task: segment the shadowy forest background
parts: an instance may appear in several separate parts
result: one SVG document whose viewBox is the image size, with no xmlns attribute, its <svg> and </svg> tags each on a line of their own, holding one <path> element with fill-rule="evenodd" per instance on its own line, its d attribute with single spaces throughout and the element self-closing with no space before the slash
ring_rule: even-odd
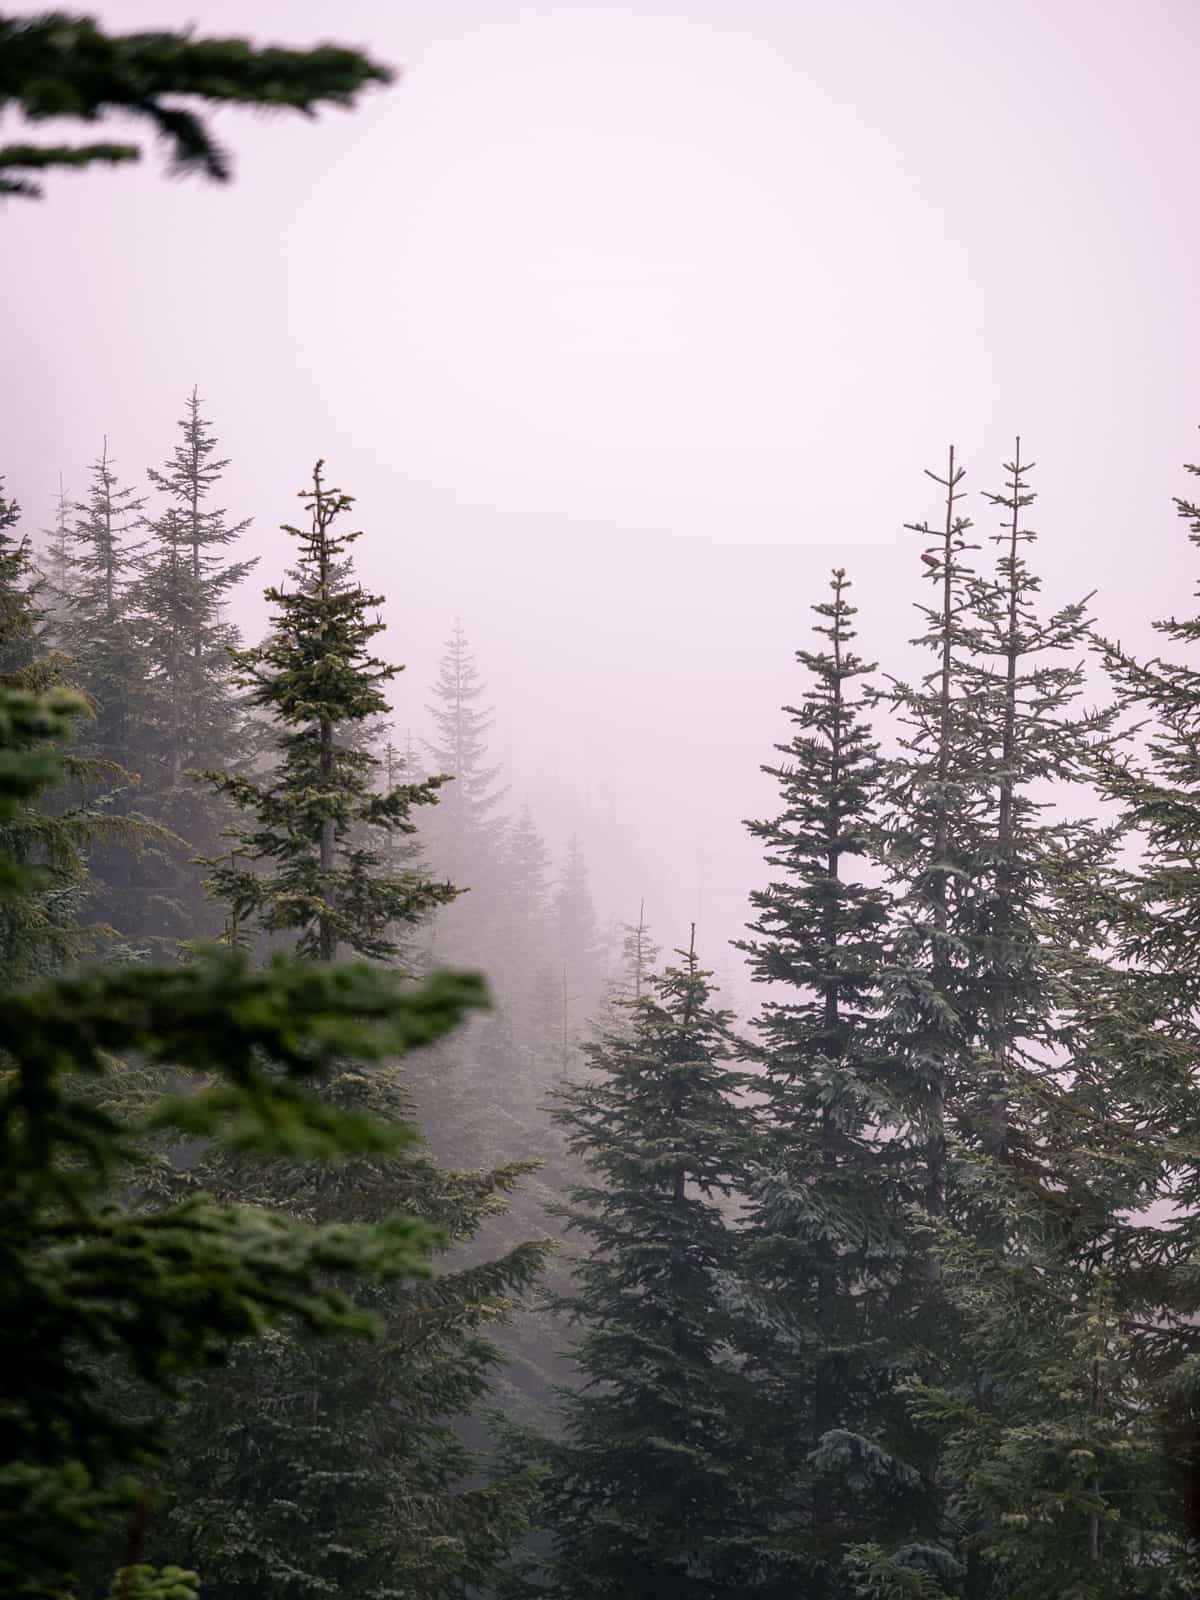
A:
<svg viewBox="0 0 1200 1600">
<path fill-rule="evenodd" d="M 429 686 L 424 730 L 397 725 L 387 596 L 362 587 L 355 503 L 330 463 L 301 464 L 287 567 L 262 571 L 249 522 L 224 500 L 227 441 L 186 379 L 157 464 L 129 473 L 108 437 L 43 511 L 0 497 L 0 1576 L 5 1593 L 48 1600 L 307 1600 L 317 1596 L 602 1600 L 1123 1600 L 1194 1595 L 1200 1530 L 1200 956 L 1200 617 L 1156 620 L 1158 650 L 1136 655 L 1105 634 L 1102 596 L 1042 594 L 1033 461 L 1018 438 L 973 492 L 955 449 L 925 477 L 911 523 L 913 639 L 904 657 L 878 662 L 856 635 L 851 579 L 839 564 L 796 622 L 794 690 L 762 763 L 775 807 L 746 825 L 764 860 L 736 949 L 752 1002 L 735 1016 L 712 976 L 731 956 L 669 908 L 602 925 L 578 839 L 553 852 L 493 751 L 486 667 L 453 617 L 440 660 L 406 663 Z M 286 52 L 168 34 L 122 38 L 62 16 L 0 22 L 0 107 L 87 121 L 114 107 L 151 121 L 181 168 L 230 175 L 193 104 L 346 105 L 391 73 L 355 51 Z M 136 160 L 135 145 L 0 148 L 0 188 L 19 204 L 59 168 Z M 264 591 L 269 625 L 246 639 L 230 617 L 248 585 Z M 1200 505 L 1179 494 L 1182 533 L 1200 548 Z"/>
</svg>

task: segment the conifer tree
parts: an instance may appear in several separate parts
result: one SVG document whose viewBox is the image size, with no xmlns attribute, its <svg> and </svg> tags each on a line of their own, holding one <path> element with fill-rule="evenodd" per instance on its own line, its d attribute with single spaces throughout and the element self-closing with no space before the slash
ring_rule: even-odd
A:
<svg viewBox="0 0 1200 1600">
<path fill-rule="evenodd" d="M 578 837 L 572 835 L 556 882 L 551 907 L 555 940 L 562 976 L 563 1032 L 564 1067 L 586 1022 L 596 1010 L 601 997 L 602 965 L 598 942 L 595 912 L 590 890 L 587 866 Z"/>
<path fill-rule="evenodd" d="M 398 1207 L 429 1222 L 461 1260 L 422 1290 L 382 1291 L 371 1300 L 383 1328 L 381 1355 L 319 1350 L 287 1339 L 254 1353 L 248 1365 L 197 1391 L 190 1413 L 192 1441 L 173 1484 L 168 1534 L 203 1550 L 208 1586 L 218 1598 L 268 1588 L 283 1600 L 332 1589 L 376 1600 L 397 1594 L 438 1597 L 484 1583 L 525 1529 L 534 1482 L 526 1472 L 471 1488 L 476 1461 L 455 1432 L 455 1419 L 485 1395 L 497 1355 L 486 1334 L 539 1271 L 546 1246 L 522 1241 L 497 1257 L 461 1263 L 462 1251 L 529 1166 L 518 1163 L 468 1175 L 446 1172 L 421 1154 L 396 1160 L 362 1161 L 330 1174 L 249 1171 L 236 1163 L 201 1169 L 202 1180 L 218 1194 L 253 1193 L 287 1214 L 336 1222 Z M 389 840 L 409 841 L 408 806 L 434 802 L 439 780 L 379 786 L 381 760 L 362 739 L 363 726 L 387 710 L 380 686 L 396 673 L 370 652 L 381 625 L 367 616 L 381 601 L 358 588 L 347 556 L 355 536 L 334 531 L 350 498 L 324 485 L 319 464 L 304 500 L 312 519 L 304 534 L 293 589 L 268 591 L 277 608 L 273 632 L 262 647 L 236 653 L 256 700 L 282 726 L 280 766 L 268 779 L 217 778 L 224 792 L 253 811 L 255 820 L 236 832 L 249 856 L 217 867 L 212 881 L 269 933 L 293 932 L 302 957 L 323 965 L 341 943 L 380 962 L 394 960 L 407 927 L 455 892 L 431 882 L 411 855 L 389 861 Z M 408 1090 L 392 1076 L 346 1071 L 336 1072 L 327 1091 L 333 1103 L 391 1123 L 408 1119 Z M 264 1399 L 269 1421 L 248 1426 L 241 1420 L 250 1394 Z"/>
<path fill-rule="evenodd" d="M 178 1426 L 180 1445 L 164 1485 L 165 1505 L 149 1555 L 183 1551 L 204 1572 L 204 1600 L 240 1600 L 246 1593 L 268 1593 L 282 1600 L 329 1592 L 381 1600 L 399 1593 L 416 1600 L 438 1600 L 488 1584 L 526 1530 L 537 1483 L 528 1469 L 480 1479 L 481 1460 L 463 1441 L 461 1419 L 488 1399 L 499 1355 L 491 1339 L 541 1270 L 546 1244 L 527 1240 L 497 1254 L 468 1249 L 479 1229 L 504 1212 L 507 1194 L 528 1168 L 516 1162 L 494 1172 L 445 1171 L 420 1146 L 400 1155 L 366 1155 L 331 1168 L 255 1165 L 220 1155 L 196 1168 L 194 1180 L 219 1197 L 255 1196 L 285 1218 L 315 1217 L 324 1225 L 350 1224 L 397 1211 L 420 1219 L 455 1259 L 424 1284 L 378 1285 L 358 1298 L 376 1319 L 380 1338 L 369 1347 L 282 1337 L 249 1348 L 225 1372 L 194 1387 Z M 412 1112 L 401 1074 L 342 1067 L 325 1093 L 332 1107 L 391 1126 L 405 1126 Z"/>
<path fill-rule="evenodd" d="M 897 1454 L 906 1445 L 904 1413 L 892 1391 L 889 1370 L 913 1288 L 900 1222 L 906 1171 L 892 1168 L 908 1152 L 879 1126 L 890 1112 L 878 1014 L 888 938 L 888 896 L 861 876 L 870 862 L 886 770 L 870 725 L 865 677 L 873 668 L 856 654 L 849 580 L 839 568 L 831 580 L 832 598 L 813 607 L 822 649 L 796 651 L 808 683 L 799 704 L 785 707 L 795 730 L 789 742 L 776 747 L 783 761 L 763 769 L 778 784 L 782 809 L 776 817 L 747 825 L 763 844 L 773 881 L 752 895 L 754 939 L 739 943 L 767 997 L 758 1022 L 766 1133 L 750 1195 L 745 1348 L 777 1421 L 776 1448 L 791 1467 L 791 1485 L 808 1566 L 807 1595 L 845 1594 L 844 1547 L 914 1512 L 915 1474 Z"/>
<path fill-rule="evenodd" d="M 500 908 L 500 869 L 507 823 L 499 811 L 507 790 L 498 783 L 501 767 L 488 759 L 486 737 L 495 720 L 492 710 L 481 703 L 487 690 L 461 623 L 457 620 L 441 660 L 430 709 L 435 736 L 424 745 L 431 770 L 452 779 L 439 798 L 438 810 L 429 817 L 425 830 L 430 858 L 436 870 L 465 891 L 462 901 L 437 919 L 434 944 L 440 958 L 479 960 L 501 952 L 504 942 L 497 924 Z M 502 1004 L 506 996 L 505 973 L 493 977 Z"/>
<path fill-rule="evenodd" d="M 716 1009 L 692 943 L 676 965 L 649 979 L 641 997 L 629 1002 L 629 1018 L 583 1047 L 590 1071 L 585 1080 L 564 1089 L 557 1117 L 588 1176 L 574 1186 L 563 1217 L 588 1243 L 563 1307 L 583 1328 L 574 1354 L 586 1383 L 559 1396 L 560 1437 L 541 1446 L 548 1472 L 543 1520 L 554 1544 L 545 1575 L 549 1593 L 556 1597 L 737 1597 L 770 1592 L 788 1557 L 772 1553 L 761 1491 L 771 1466 L 753 1450 L 756 1391 L 730 1350 L 729 1280 L 738 1267 L 738 1238 L 723 1209 L 747 1162 L 754 1133 L 746 1110 L 735 1103 L 749 1081 L 729 1064 L 737 1052 L 728 1014 Z"/>
<path fill-rule="evenodd" d="M 47 618 L 48 638 L 52 644 L 59 645 L 74 590 L 71 548 L 71 504 L 60 473 L 52 526 L 42 530 L 42 543 L 38 564 L 43 580 L 41 590 L 43 609 Z"/>
<path fill-rule="evenodd" d="M 1004 491 L 987 497 L 1005 513 L 994 577 L 954 571 L 956 469 L 948 473 L 945 545 L 930 561 L 944 596 L 924 642 L 939 663 L 921 687 L 895 691 L 910 729 L 894 786 L 890 856 L 901 918 L 893 972 L 884 985 L 896 1073 L 919 1120 L 924 1214 L 911 1239 L 930 1270 L 922 1314 L 928 1332 L 915 1343 L 906 1392 L 921 1434 L 910 1459 L 935 1494 L 936 1515 L 913 1527 L 908 1545 L 860 1552 L 875 1582 L 918 1559 L 937 1592 L 1028 1600 L 1069 1589 L 1098 1596 L 1145 1592 L 1136 1572 L 1161 1532 L 1146 1485 L 1145 1423 L 1118 1382 L 1103 1393 L 1099 1374 L 1113 1372 L 1129 1297 L 1102 1272 L 1123 1214 L 1147 1198 L 1149 1174 L 1126 1106 L 1099 1113 L 1096 1077 L 1068 1018 L 1083 956 L 1094 950 L 1105 905 L 1096 892 L 1113 842 L 1107 831 L 1070 817 L 1069 786 L 1087 775 L 1106 740 L 1112 714 L 1078 711 L 1088 619 L 1080 602 L 1043 617 L 1025 551 L 1034 536 L 1022 516 L 1032 499 L 1018 442 Z M 1043 1364 L 1033 1372 L 1012 1339 L 1011 1308 L 1023 1298 L 1031 1323 L 1024 1342 Z M 1123 1527 L 1102 1536 L 1118 1505 Z"/>
<path fill-rule="evenodd" d="M 1142 660 L 1113 640 L 1097 642 L 1122 709 L 1144 733 L 1141 748 L 1130 740 L 1108 751 L 1098 770 L 1101 790 L 1119 808 L 1140 849 L 1136 868 L 1115 876 L 1109 905 L 1108 944 L 1074 988 L 1075 1051 L 1082 1066 L 1081 1095 L 1090 1092 L 1099 1114 L 1121 1115 L 1142 1138 L 1129 1146 L 1132 1171 L 1150 1174 L 1160 1203 L 1153 1218 L 1129 1217 L 1108 1235 L 1105 1264 L 1117 1285 L 1132 1282 L 1139 1294 L 1133 1315 L 1124 1326 L 1130 1360 L 1140 1372 L 1162 1428 L 1160 1438 L 1172 1476 L 1174 1528 L 1184 1553 L 1176 1559 L 1191 1593 L 1200 1578 L 1200 1345 L 1195 1264 L 1200 1243 L 1200 1153 L 1195 1136 L 1200 1117 L 1195 1068 L 1200 1039 L 1200 969 L 1196 865 L 1200 827 L 1200 670 L 1190 655 L 1200 635 L 1200 618 L 1174 614 L 1153 624 L 1164 643 L 1162 654 Z M 1173 501 L 1193 546 L 1200 549 L 1200 504 L 1183 494 Z M 1200 479 L 1200 466 L 1188 464 L 1185 471 Z"/>
<path fill-rule="evenodd" d="M 137 936 L 145 894 L 166 861 L 187 847 L 140 810 L 138 789 L 146 759 L 152 697 L 135 617 L 134 586 L 144 499 L 130 486 L 121 487 L 106 439 L 100 456 L 92 465 L 88 498 L 74 504 L 68 533 L 71 551 L 68 598 L 54 631 L 71 684 L 86 696 L 90 714 L 79 726 L 76 743 L 83 764 L 76 767 L 82 794 L 93 809 L 104 811 L 120 824 L 121 842 L 94 848 L 90 856 L 91 891 L 86 912 L 87 918 L 144 948 Z"/>
<path fill-rule="evenodd" d="M 238 954 L 226 953 L 183 967 L 91 971 L 0 992 L 0 1169 L 5 1225 L 0 1231 L 3 1365 L 0 1405 L 0 1587 L 27 1600 L 55 1600 L 71 1588 L 72 1569 L 86 1539 L 128 1523 L 130 1537 L 119 1541 L 130 1566 L 113 1592 L 146 1594 L 154 1575 L 141 1565 L 146 1518 L 167 1441 L 160 1409 L 113 1404 L 135 1383 L 170 1399 L 184 1376 L 272 1323 L 297 1322 L 315 1330 L 367 1330 L 372 1322 L 344 1293 L 352 1274 L 422 1271 L 429 1230 L 404 1216 L 323 1227 L 266 1213 L 256 1204 L 218 1204 L 159 1161 L 155 1142 L 163 1136 L 206 1139 L 215 1150 L 306 1158 L 398 1154 L 412 1138 L 408 1128 L 348 1112 L 311 1091 L 336 1056 L 378 1061 L 435 1036 L 482 996 L 478 981 L 446 974 L 420 989 L 362 967 L 317 972 L 280 959 L 265 973 L 252 973 Z M 0 685 L 0 835 L 61 773 L 47 747 L 81 703 L 59 689 L 45 696 Z M 188 1073 L 195 1087 L 146 1100 L 128 1091 L 137 1075 L 119 1063 L 133 1056 L 152 1074 Z M 0 897 L 7 906 L 39 891 L 35 872 L 21 858 L 0 854 Z M 164 1573 L 162 1594 L 194 1593 L 194 1574 Z"/>
<path fill-rule="evenodd" d="M 329 962 L 341 945 L 375 960 L 391 957 L 398 949 L 392 929 L 453 898 L 455 890 L 410 870 L 383 876 L 380 840 L 413 832 L 410 808 L 435 802 L 440 778 L 378 791 L 379 757 L 354 743 L 362 724 L 387 712 L 382 686 L 400 671 L 372 655 L 371 642 L 384 626 L 369 616 L 383 601 L 338 578 L 338 569 L 359 534 L 339 532 L 335 523 L 353 504 L 351 497 L 325 485 L 320 461 L 314 469 L 312 488 L 300 494 L 311 519 L 308 529 L 284 528 L 301 545 L 297 571 L 304 580 L 289 590 L 269 588 L 266 596 L 276 608 L 272 631 L 262 644 L 233 654 L 252 704 L 270 712 L 278 726 L 278 767 L 261 779 L 236 773 L 208 773 L 215 789 L 251 818 L 231 830 L 243 854 L 212 863 L 211 881 L 218 896 L 229 901 L 240 922 L 250 918 L 267 934 L 292 936 L 299 954 Z"/>
<path fill-rule="evenodd" d="M 11 107 L 31 121 L 67 117 L 91 124 L 110 111 L 147 120 L 170 147 L 173 171 L 197 171 L 216 181 L 227 181 L 231 171 L 228 157 L 205 126 L 195 106 L 228 103 L 298 111 L 311 116 L 321 104 L 352 105 L 365 87 L 392 82 L 392 72 L 359 52 L 327 44 L 308 51 L 255 47 L 241 39 L 194 38 L 189 31 L 109 34 L 90 18 L 62 12 L 46 12 L 27 17 L 0 17 L 0 109 Z M 11 143 L 0 148 L 0 194 L 40 198 L 43 190 L 32 174 L 56 168 L 81 169 L 94 163 L 121 164 L 139 160 L 140 146 L 110 140 L 79 145 Z"/>
<path fill-rule="evenodd" d="M 233 679 L 232 651 L 238 636 L 223 614 L 229 594 L 255 563 L 228 559 L 227 549 L 250 524 L 229 524 L 225 511 L 207 504 L 228 461 L 215 458 L 216 442 L 194 389 L 179 425 L 182 437 L 163 470 L 149 469 L 150 484 L 165 498 L 166 506 L 144 522 L 146 537 L 130 594 L 147 681 L 146 727 L 140 750 L 139 810 L 189 847 L 172 855 L 157 854 L 132 934 L 167 939 L 197 938 L 215 932 L 211 905 L 204 896 L 202 874 L 194 858 L 212 856 L 219 852 L 229 809 L 208 789 L 200 788 L 187 775 L 189 771 L 234 768 L 243 763 L 253 742 Z"/>
<path fill-rule="evenodd" d="M 94 945 L 97 931 L 79 924 L 90 883 L 86 862 L 92 847 L 128 842 L 124 825 L 86 797 L 73 800 L 59 787 L 41 791 L 34 802 L 13 807 L 0 827 L 0 846 L 8 858 L 22 863 L 33 872 L 37 887 L 0 903 L 0 966 L 10 984 L 59 969 Z M 39 692 L 63 688 L 64 660 L 51 646 L 52 629 L 46 611 L 46 582 L 35 565 L 28 541 L 18 533 L 19 507 L 0 493 L 0 685 L 15 690 Z M 56 771 L 79 785 L 95 774 L 91 764 L 70 751 L 61 756 Z M 10 729 L 10 740 L 20 746 L 16 732 Z"/>
</svg>

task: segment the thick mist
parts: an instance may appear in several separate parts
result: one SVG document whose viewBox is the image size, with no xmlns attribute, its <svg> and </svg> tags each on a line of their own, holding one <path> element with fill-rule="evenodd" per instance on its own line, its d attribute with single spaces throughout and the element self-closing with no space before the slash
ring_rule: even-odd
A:
<svg viewBox="0 0 1200 1600">
<path fill-rule="evenodd" d="M 185 394 L 197 384 L 232 463 L 222 493 L 262 561 L 237 601 L 236 620 L 254 637 L 266 615 L 258 594 L 287 558 L 283 534 L 315 456 L 356 500 L 363 579 L 388 596 L 386 654 L 408 665 L 394 692 L 397 730 L 428 733 L 427 696 L 444 640 L 461 617 L 497 712 L 492 738 L 516 807 L 528 799 L 557 853 L 579 832 L 603 920 L 646 918 L 668 948 L 697 920 L 704 958 L 741 989 L 740 960 L 729 950 L 762 863 L 739 823 L 774 803 L 757 770 L 787 727 L 778 707 L 798 691 L 792 659 L 833 564 L 850 569 L 864 655 L 905 672 L 920 567 L 904 522 L 937 516 L 937 491 L 921 474 L 955 441 L 972 491 L 997 487 L 1016 432 L 1036 462 L 1038 562 L 1052 601 L 1095 585 L 1101 626 L 1135 644 L 1191 584 L 1189 554 L 1171 506 L 1199 416 L 1192 361 L 1200 328 L 1187 171 L 1199 130 L 1193 80 L 1200 21 L 1192 5 L 871 3 L 553 3 L 206 0 L 202 27 L 300 44 L 335 35 L 403 68 L 401 84 L 316 127 L 219 116 L 237 163 L 232 187 L 165 183 L 152 149 L 139 170 L 54 177 L 45 204 L 5 206 L 3 467 L 32 527 L 48 522 L 60 472 L 76 494 L 105 434 L 122 477 L 136 480 L 168 450 Z M 191 22 L 191 4 L 127 2 L 94 7 L 115 28 Z M 995 516 L 975 497 L 965 507 L 985 536 Z"/>
</svg>

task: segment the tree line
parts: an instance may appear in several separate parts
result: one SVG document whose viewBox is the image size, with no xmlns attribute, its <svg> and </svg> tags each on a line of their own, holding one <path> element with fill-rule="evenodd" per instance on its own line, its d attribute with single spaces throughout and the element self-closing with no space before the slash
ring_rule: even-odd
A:
<svg viewBox="0 0 1200 1600">
<path fill-rule="evenodd" d="M 315 467 L 263 641 L 243 646 L 225 612 L 252 565 L 235 548 L 245 528 L 212 503 L 225 461 L 193 392 L 172 455 L 141 494 L 120 485 L 107 448 L 36 546 L 7 500 L 0 516 L 0 666 L 4 691 L 3 944 L 6 1363 L 0 1557 L 12 1593 L 128 1595 L 204 1594 L 412 1596 L 949 1597 L 978 1600 L 1189 1595 L 1196 1587 L 1197 1034 L 1196 886 L 1200 619 L 1158 622 L 1163 654 L 1142 660 L 1100 634 L 1085 600 L 1047 607 L 1032 558 L 1030 471 L 1018 442 L 976 534 L 953 450 L 935 517 L 912 524 L 924 590 L 910 675 L 885 676 L 857 650 L 848 576 L 835 569 L 772 761 L 776 814 L 748 824 L 770 866 L 742 950 L 762 1006 L 748 1031 L 720 1006 L 692 933 L 664 963 L 641 916 L 605 964 L 577 847 L 551 890 L 547 852 L 529 812 L 508 816 L 478 667 L 456 626 L 434 687 L 433 737 L 420 755 L 390 735 L 382 607 L 355 577 L 351 501 Z M 462 963 L 491 967 L 492 1012 Z M 1181 497 L 1176 508 L 1200 545 L 1200 507 Z"/>
</svg>

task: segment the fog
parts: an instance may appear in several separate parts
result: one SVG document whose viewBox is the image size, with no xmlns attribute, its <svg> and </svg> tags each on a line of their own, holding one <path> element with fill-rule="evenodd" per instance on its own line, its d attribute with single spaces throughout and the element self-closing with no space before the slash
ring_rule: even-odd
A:
<svg viewBox="0 0 1200 1600">
<path fill-rule="evenodd" d="M 221 499 L 252 518 L 259 571 L 240 596 L 237 621 L 254 637 L 265 619 L 259 590 L 282 570 L 297 491 L 318 454 L 357 503 L 362 576 L 387 597 L 386 653 L 408 666 L 395 691 L 396 727 L 425 733 L 427 687 L 454 619 L 461 616 L 496 708 L 494 752 L 558 850 L 578 830 L 603 918 L 646 918 L 668 948 L 697 920 L 704 957 L 739 986 L 735 938 L 761 864 L 739 821 L 772 804 L 758 767 L 787 726 L 778 708 L 798 691 L 792 659 L 833 564 L 851 571 L 864 653 L 903 671 L 920 574 L 906 522 L 937 514 L 937 489 L 921 476 L 955 442 L 973 491 L 998 487 L 1015 433 L 1037 463 L 1039 562 L 1052 601 L 1095 588 L 1102 626 L 1134 642 L 1192 586 L 1190 553 L 1170 503 L 1197 448 L 1195 236 L 1191 167 L 1200 129 L 1194 86 L 1200 16 L 1190 3 L 872 4 L 410 0 L 205 0 L 204 7 L 133 0 L 93 8 L 113 28 L 186 24 L 300 45 L 336 37 L 403 69 L 400 83 L 315 126 L 223 113 L 216 121 L 237 162 L 232 186 L 166 181 L 152 148 L 139 169 L 51 177 L 45 203 L 5 205 L 2 466 L 32 525 L 48 522 L 60 471 L 76 494 L 105 434 L 123 480 L 136 480 L 171 447 L 185 394 L 197 384 L 231 462 Z M 965 507 L 986 534 L 995 516 L 975 493 Z"/>
</svg>

